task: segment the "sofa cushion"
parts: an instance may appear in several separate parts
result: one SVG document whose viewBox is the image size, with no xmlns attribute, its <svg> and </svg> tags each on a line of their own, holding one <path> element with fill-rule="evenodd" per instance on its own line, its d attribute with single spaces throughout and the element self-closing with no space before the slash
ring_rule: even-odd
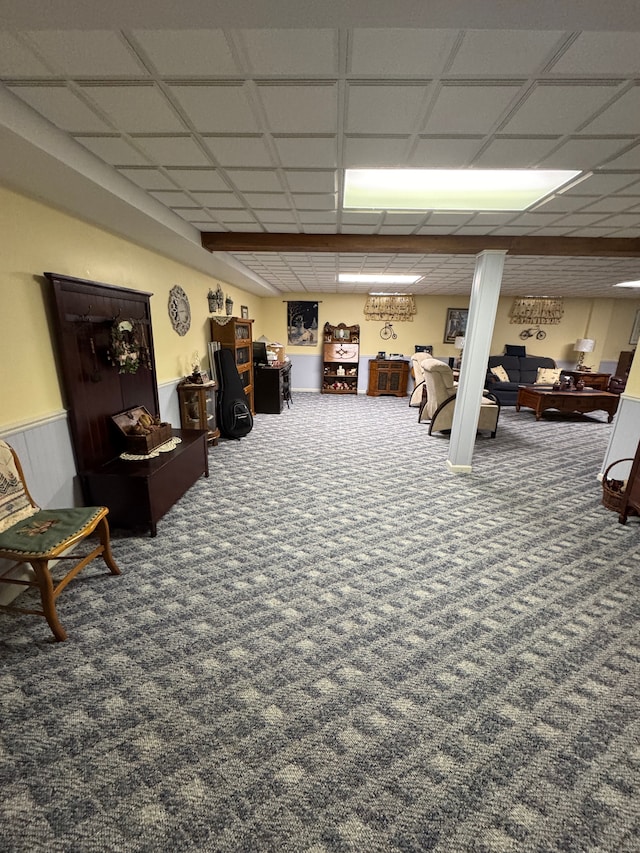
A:
<svg viewBox="0 0 640 853">
<path fill-rule="evenodd" d="M 520 382 L 520 365 L 521 359 L 514 356 L 500 355 L 502 356 L 490 356 L 488 362 L 489 371 L 496 366 L 502 366 L 506 371 L 511 382 Z"/>
<path fill-rule="evenodd" d="M 509 376 L 505 368 L 501 365 L 497 365 L 489 369 L 492 374 L 498 381 L 503 382 L 509 382 Z"/>
<path fill-rule="evenodd" d="M 522 345 L 505 345 L 505 354 L 511 356 L 522 357 L 526 357 L 526 347 Z"/>
<path fill-rule="evenodd" d="M 552 368 L 538 367 L 535 384 L 553 384 L 559 381 L 561 370 L 560 368 Z"/>
</svg>

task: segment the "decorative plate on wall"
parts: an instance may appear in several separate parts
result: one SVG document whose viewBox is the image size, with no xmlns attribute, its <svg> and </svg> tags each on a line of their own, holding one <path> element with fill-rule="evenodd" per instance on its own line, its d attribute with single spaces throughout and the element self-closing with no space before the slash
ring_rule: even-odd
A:
<svg viewBox="0 0 640 853">
<path fill-rule="evenodd" d="M 170 289 L 168 305 L 168 311 L 171 322 L 174 329 L 179 335 L 184 336 L 189 329 L 191 321 L 190 303 L 184 290 L 180 286 L 176 285 Z"/>
</svg>

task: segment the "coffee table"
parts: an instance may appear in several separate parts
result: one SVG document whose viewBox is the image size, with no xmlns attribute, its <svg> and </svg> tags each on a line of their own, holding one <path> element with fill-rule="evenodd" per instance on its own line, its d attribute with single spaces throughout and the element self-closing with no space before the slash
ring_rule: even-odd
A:
<svg viewBox="0 0 640 853">
<path fill-rule="evenodd" d="M 618 395 L 599 390 L 565 391 L 556 391 L 551 388 L 539 388 L 535 386 L 519 386 L 516 406 L 516 411 L 520 411 L 521 407 L 533 408 L 535 412 L 536 420 L 540 420 L 543 410 L 554 409 L 564 413 L 586 413 L 601 410 L 608 412 L 608 422 L 610 423 L 617 410 L 619 399 Z"/>
</svg>

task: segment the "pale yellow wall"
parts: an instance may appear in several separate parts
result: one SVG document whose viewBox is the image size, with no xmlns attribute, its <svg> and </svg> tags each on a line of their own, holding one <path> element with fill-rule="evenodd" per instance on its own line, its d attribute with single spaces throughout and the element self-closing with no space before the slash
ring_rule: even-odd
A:
<svg viewBox="0 0 640 853">
<path fill-rule="evenodd" d="M 190 372 L 193 353 L 198 352 L 202 367 L 208 369 L 207 343 L 210 339 L 207 293 L 217 288 L 217 280 L 6 189 L 0 188 L 0 232 L 3 236 L 0 257 L 0 298 L 2 325 L 0 340 L 0 427 L 22 423 L 52 414 L 64 407 L 56 370 L 53 331 L 50 327 L 46 302 L 50 285 L 41 275 L 46 271 L 151 292 L 151 308 L 158 382 L 170 381 Z M 192 316 L 191 328 L 183 338 L 171 328 L 167 309 L 169 290 L 178 283 L 189 296 Z M 261 298 L 220 281 L 224 293 L 234 299 L 234 314 L 240 315 L 240 305 L 248 305 L 250 317 L 260 318 Z"/>
</svg>

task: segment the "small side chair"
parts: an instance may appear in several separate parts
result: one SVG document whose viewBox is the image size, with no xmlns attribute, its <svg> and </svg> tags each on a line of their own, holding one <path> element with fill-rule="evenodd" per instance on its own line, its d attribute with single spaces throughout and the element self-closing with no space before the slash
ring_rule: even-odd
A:
<svg viewBox="0 0 640 853">
<path fill-rule="evenodd" d="M 43 510 L 38 507 L 29 493 L 18 456 L 6 442 L 0 440 L 0 559 L 13 561 L 0 578 L 0 583 L 39 588 L 42 610 L 11 605 L 0 605 L 1 610 L 44 616 L 57 641 L 65 640 L 67 635 L 58 618 L 55 600 L 71 580 L 87 565 L 100 556 L 114 576 L 121 573 L 111 554 L 109 528 L 107 520 L 108 507 L 89 507 Z M 66 554 L 71 548 L 89 537 L 95 530 L 100 541 L 87 555 Z M 49 563 L 61 560 L 73 560 L 73 565 L 59 581 L 54 581 Z M 33 571 L 33 579 L 29 580 L 11 576 L 21 565 L 29 565 Z"/>
</svg>

